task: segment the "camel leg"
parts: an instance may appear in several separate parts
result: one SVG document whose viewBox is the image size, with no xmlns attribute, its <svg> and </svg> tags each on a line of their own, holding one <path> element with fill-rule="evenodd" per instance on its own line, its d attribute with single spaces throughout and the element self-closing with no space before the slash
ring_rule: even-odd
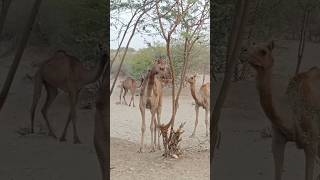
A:
<svg viewBox="0 0 320 180">
<path fill-rule="evenodd" d="M 133 102 L 133 107 L 135 107 L 134 100 L 135 91 L 131 91 L 131 96 L 132 94 L 131 99 L 129 105 L 130 106 L 131 106 L 131 102 Z"/>
<path fill-rule="evenodd" d="M 209 129 L 208 124 L 208 119 L 209 109 L 205 109 L 205 118 L 206 132 L 206 137 L 208 137 L 208 127 Z"/>
<path fill-rule="evenodd" d="M 129 105 L 130 107 L 133 99 L 133 93 L 134 92 L 130 91 L 132 96 L 131 96 Z"/>
<path fill-rule="evenodd" d="M 272 150 L 275 168 L 275 180 L 280 180 L 282 179 L 282 175 L 284 158 L 284 154 L 286 142 L 285 137 L 277 130 L 273 129 L 272 147 Z"/>
<path fill-rule="evenodd" d="M 120 105 L 121 103 L 121 98 L 123 91 L 123 87 L 121 87 L 120 96 L 119 95 L 120 101 Z"/>
<path fill-rule="evenodd" d="M 159 126 L 161 124 L 160 120 L 161 116 L 161 111 L 162 107 L 160 106 L 158 106 L 157 113 L 157 122 Z M 161 150 L 160 141 L 160 134 L 161 136 L 160 131 L 158 128 L 158 149 Z"/>
<path fill-rule="evenodd" d="M 138 152 L 141 153 L 143 152 L 144 140 L 144 135 L 146 127 L 145 122 L 145 106 L 142 104 L 139 105 L 142 118 L 141 133 L 141 141 L 140 148 Z"/>
<path fill-rule="evenodd" d="M 189 137 L 194 137 L 195 136 L 196 128 L 198 124 L 198 120 L 199 110 L 199 105 L 196 104 L 195 106 L 196 116 L 195 125 L 192 135 Z"/>
<path fill-rule="evenodd" d="M 317 150 L 317 143 L 311 143 L 311 144 L 307 146 L 304 150 L 305 154 L 305 180 L 313 180 L 313 175 L 315 163 L 316 154 Z"/>
<path fill-rule="evenodd" d="M 129 105 L 128 104 L 126 100 L 125 97 L 128 91 L 129 90 L 125 89 L 123 97 L 125 104 L 125 105 Z"/>
<path fill-rule="evenodd" d="M 56 138 L 57 138 L 53 131 L 51 126 L 47 117 L 47 113 L 50 106 L 52 104 L 58 93 L 58 92 L 57 88 L 56 88 L 45 83 L 45 85 L 44 83 L 47 92 L 47 96 L 46 101 L 41 111 L 46 123 L 47 127 L 49 131 L 49 133 L 48 135 L 53 137 Z"/>
<path fill-rule="evenodd" d="M 36 107 L 40 98 L 42 89 L 42 82 L 39 74 L 36 74 L 35 79 L 33 96 L 33 100 L 31 108 L 31 133 L 34 133 L 34 120 Z"/>
<path fill-rule="evenodd" d="M 70 93 L 69 97 L 70 101 L 70 110 L 69 114 L 68 119 L 64 128 L 62 135 L 60 139 L 60 141 L 66 141 L 66 136 L 68 127 L 71 121 L 73 122 L 74 138 L 74 144 L 81 143 L 78 137 L 76 127 L 76 111 L 77 97 L 77 93 Z"/>
<path fill-rule="evenodd" d="M 154 137 L 156 137 L 155 134 L 157 132 L 154 132 L 155 114 L 154 111 L 151 110 L 151 121 L 150 125 L 151 137 L 151 151 L 149 152 L 154 152 L 155 150 L 155 143 L 157 143 L 153 141 L 155 140 Z"/>
</svg>

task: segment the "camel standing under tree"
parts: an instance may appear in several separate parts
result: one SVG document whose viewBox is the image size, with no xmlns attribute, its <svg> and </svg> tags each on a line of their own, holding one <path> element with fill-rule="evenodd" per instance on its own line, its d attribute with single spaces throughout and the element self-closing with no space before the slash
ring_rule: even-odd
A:
<svg viewBox="0 0 320 180">
<path fill-rule="evenodd" d="M 144 78 L 141 76 L 140 80 L 141 82 L 139 86 L 139 87 L 137 87 L 137 82 L 133 78 L 129 77 L 125 79 L 125 80 L 121 82 L 120 87 L 121 88 L 120 95 L 120 105 L 121 103 L 121 99 L 122 93 L 124 94 L 123 95 L 124 102 L 127 106 L 128 104 L 126 100 L 125 97 L 128 91 L 130 90 L 131 94 L 131 99 L 129 105 L 130 107 L 132 102 L 133 102 L 133 107 L 135 107 L 134 99 L 135 93 L 137 89 L 138 88 L 141 88 L 143 81 Z M 125 92 L 123 93 L 123 91 Z"/>
<path fill-rule="evenodd" d="M 65 92 L 69 94 L 70 110 L 69 115 L 62 134 L 60 141 L 66 141 L 65 136 L 66 136 L 69 123 L 72 121 L 73 125 L 73 139 L 75 144 L 81 143 L 77 133 L 76 122 L 76 107 L 79 95 L 80 90 L 86 85 L 97 81 L 103 71 L 104 66 L 106 62 L 106 54 L 100 45 L 99 47 L 101 52 L 101 59 L 97 66 L 90 70 L 86 69 L 82 63 L 75 57 L 68 54 L 65 51 L 61 50 L 56 51 L 54 55 L 43 63 L 39 68 L 34 78 L 34 87 L 33 102 L 31 108 L 31 133 L 34 133 L 34 119 L 36 107 L 41 95 L 42 85 L 44 85 L 47 93 L 47 97 L 44 105 L 41 111 L 49 131 L 49 135 L 56 138 L 56 136 L 52 129 L 47 117 L 47 113 L 50 106 L 58 94 L 58 88 Z"/>
<path fill-rule="evenodd" d="M 141 143 L 140 148 L 138 152 L 143 152 L 144 140 L 144 135 L 146 127 L 145 122 L 145 110 L 150 108 L 151 116 L 150 130 L 151 132 L 151 145 L 152 147 L 151 152 L 155 152 L 156 140 L 157 124 L 160 124 L 161 113 L 162 107 L 162 98 L 163 94 L 162 89 L 162 84 L 156 76 L 159 75 L 161 76 L 166 73 L 166 69 L 167 63 L 162 59 L 158 59 L 148 73 L 142 85 L 140 95 L 140 99 L 139 106 L 142 118 L 141 135 Z M 160 150 L 160 133 L 158 130 L 158 147 Z M 157 118 L 156 116 L 157 113 Z"/>
<path fill-rule="evenodd" d="M 194 137 L 198 123 L 199 108 L 202 107 L 205 111 L 205 118 L 206 132 L 206 136 L 208 136 L 208 117 L 210 109 L 210 83 L 203 84 L 200 88 L 198 92 L 196 92 L 196 75 L 194 75 L 187 79 L 187 81 L 190 85 L 191 93 L 192 96 L 195 101 L 195 107 L 196 115 L 195 126 L 192 135 L 189 137 Z"/>
<path fill-rule="evenodd" d="M 316 158 L 318 158 L 320 154 L 319 143 L 320 127 L 319 120 L 320 96 L 319 92 L 320 86 L 320 68 L 314 67 L 303 73 L 298 74 L 290 81 L 287 92 L 291 101 L 291 113 L 292 117 L 286 117 L 287 113 L 282 113 L 275 105 L 272 93 L 271 80 L 272 70 L 274 59 L 272 53 L 275 44 L 272 42 L 267 45 L 254 47 L 250 52 L 249 64 L 257 71 L 257 75 L 256 79 L 257 83 L 257 88 L 260 98 L 260 103 L 266 115 L 271 122 L 273 130 L 272 141 L 272 150 L 274 159 L 275 171 L 275 180 L 281 180 L 283 166 L 285 147 L 286 143 L 290 141 L 296 142 L 297 148 L 304 150 L 305 156 L 305 180 L 313 180 L 313 174 Z"/>
</svg>

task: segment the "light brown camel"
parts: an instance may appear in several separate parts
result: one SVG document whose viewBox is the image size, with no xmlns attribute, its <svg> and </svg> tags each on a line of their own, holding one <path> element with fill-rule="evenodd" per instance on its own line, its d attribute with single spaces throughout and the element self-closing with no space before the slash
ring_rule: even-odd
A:
<svg viewBox="0 0 320 180">
<path fill-rule="evenodd" d="M 198 92 L 196 90 L 196 79 L 197 75 L 194 75 L 187 79 L 187 81 L 190 85 L 191 94 L 193 98 L 195 101 L 195 107 L 196 115 L 195 126 L 192 135 L 189 137 L 194 137 L 198 123 L 199 108 L 202 107 L 205 111 L 205 118 L 206 132 L 206 136 L 208 136 L 208 127 L 209 129 L 208 122 L 208 117 L 210 109 L 210 83 L 203 84 L 200 88 Z"/>
<path fill-rule="evenodd" d="M 288 112 L 282 112 L 280 108 L 285 106 L 277 106 L 274 100 L 278 100 L 273 98 L 271 83 L 272 69 L 274 61 L 272 53 L 275 44 L 271 42 L 266 45 L 254 47 L 250 52 L 250 56 L 249 63 L 257 72 L 256 80 L 262 108 L 271 122 L 273 130 L 272 141 L 272 150 L 274 159 L 275 171 L 275 180 L 281 180 L 284 158 L 285 146 L 288 141 L 296 142 L 297 148 L 304 150 L 305 156 L 305 180 L 313 180 L 313 175 L 315 160 L 319 157 L 320 153 L 318 149 L 320 123 L 319 119 L 320 97 L 319 91 L 320 87 L 320 68 L 314 67 L 309 70 L 294 77 L 289 84 L 287 92 L 291 101 L 288 102 L 291 107 Z M 292 117 L 287 117 L 289 113 Z"/>
<path fill-rule="evenodd" d="M 129 105 L 130 107 L 132 102 L 133 102 L 133 107 L 135 107 L 134 99 L 135 93 L 137 89 L 137 88 L 140 88 L 143 82 L 143 78 L 141 75 L 140 79 L 141 83 L 140 83 L 139 87 L 137 87 L 137 81 L 130 77 L 128 77 L 123 81 L 121 82 L 120 89 L 121 87 L 120 96 L 120 105 L 121 103 L 121 99 L 122 93 L 124 94 L 123 95 L 124 102 L 127 106 L 128 104 L 126 100 L 125 97 L 128 91 L 130 90 L 131 94 L 131 99 Z M 123 93 L 123 91 L 125 92 Z"/>
<path fill-rule="evenodd" d="M 162 87 L 163 89 L 162 84 L 158 78 L 157 75 L 162 76 L 166 71 L 166 66 L 167 66 L 166 62 L 162 59 L 158 59 L 153 66 L 147 75 L 142 85 L 140 95 L 140 99 L 139 106 L 142 118 L 141 135 L 141 143 L 140 148 L 138 152 L 143 152 L 144 140 L 144 135 L 146 127 L 145 122 L 145 109 L 149 109 L 151 113 L 151 121 L 150 125 L 151 137 L 151 145 L 152 147 L 151 152 L 155 152 L 156 140 L 157 124 L 160 124 L 161 113 L 162 107 Z M 160 133 L 158 130 L 158 147 L 160 150 Z M 157 118 L 156 116 L 157 113 Z"/>
<path fill-rule="evenodd" d="M 80 90 L 86 85 L 97 81 L 103 71 L 104 66 L 106 62 L 106 54 L 100 45 L 101 57 L 100 61 L 96 67 L 90 70 L 86 69 L 82 63 L 75 57 L 68 54 L 65 51 L 61 50 L 56 51 L 54 55 L 43 63 L 39 68 L 34 78 L 34 89 L 33 102 L 31 108 L 31 133 L 35 132 L 34 131 L 34 119 L 36 107 L 38 102 L 41 95 L 42 85 L 44 85 L 47 93 L 47 97 L 44 105 L 41 111 L 49 131 L 49 135 L 56 138 L 56 136 L 52 129 L 47 117 L 47 113 L 50 106 L 54 100 L 58 93 L 58 89 L 62 90 L 69 95 L 70 109 L 69 115 L 61 137 L 59 141 L 65 141 L 65 138 L 69 124 L 72 120 L 73 128 L 73 137 L 74 143 L 81 143 L 77 133 L 76 123 L 76 107 Z"/>
</svg>

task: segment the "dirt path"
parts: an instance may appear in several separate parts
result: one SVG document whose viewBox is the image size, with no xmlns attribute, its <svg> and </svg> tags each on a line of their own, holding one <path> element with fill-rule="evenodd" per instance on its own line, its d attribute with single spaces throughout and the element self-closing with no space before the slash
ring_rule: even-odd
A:
<svg viewBox="0 0 320 180">
<path fill-rule="evenodd" d="M 34 70 L 31 65 L 33 62 L 37 62 L 45 59 L 52 54 L 51 50 L 38 48 L 28 48 L 19 67 L 8 97 L 3 109 L 0 114 L 0 175 L 0 180 L 68 180 L 72 179 L 82 180 L 86 180 L 90 179 L 95 180 L 100 178 L 100 173 L 98 164 L 93 146 L 93 123 L 94 111 L 78 109 L 78 131 L 83 144 L 79 145 L 72 144 L 72 128 L 68 130 L 67 142 L 61 143 L 49 137 L 42 135 L 36 135 L 20 136 L 17 132 L 24 128 L 29 127 L 30 116 L 29 111 L 31 104 L 33 84 L 25 78 L 25 74 L 29 73 L 33 74 Z M 61 136 L 64 124 L 68 115 L 69 107 L 65 94 L 60 93 L 49 111 L 49 118 L 57 135 Z M 5 78 L 12 61 L 13 57 L 8 57 L 4 59 L 0 59 L 0 87 L 2 87 Z M 45 97 L 45 92 L 43 88 L 42 97 L 38 107 L 35 123 L 37 128 L 40 122 L 45 123 L 40 114 L 40 110 L 43 104 Z"/>
<path fill-rule="evenodd" d="M 184 155 L 182 159 L 176 160 L 170 160 L 164 159 L 161 155 L 162 151 L 158 151 L 154 153 L 149 153 L 151 140 L 149 127 L 151 116 L 148 110 L 146 112 L 146 137 L 145 135 L 146 152 L 141 154 L 137 153 L 139 147 L 141 132 L 141 116 L 138 105 L 139 103 L 139 96 L 135 97 L 136 107 L 130 107 L 123 104 L 118 104 L 119 100 L 119 89 L 117 89 L 111 97 L 110 104 L 111 111 L 110 126 L 111 127 L 110 135 L 112 139 L 110 144 L 111 148 L 111 179 L 117 180 L 134 179 L 144 180 L 153 179 L 204 179 L 209 179 L 209 158 L 210 154 L 209 147 L 209 138 L 205 136 L 204 110 L 201 109 L 199 115 L 199 122 L 196 134 L 198 138 L 189 138 L 193 130 L 195 118 L 194 102 L 190 94 L 189 88 L 184 89 L 180 99 L 179 108 L 176 118 L 176 126 L 183 122 L 187 122 L 184 128 L 185 132 L 182 137 L 183 138 L 181 146 L 184 151 Z M 171 116 L 171 96 L 164 96 L 164 100 L 161 120 L 162 123 L 167 123 Z M 167 88 L 165 94 L 170 94 Z M 131 97 L 127 95 L 127 100 Z"/>
</svg>

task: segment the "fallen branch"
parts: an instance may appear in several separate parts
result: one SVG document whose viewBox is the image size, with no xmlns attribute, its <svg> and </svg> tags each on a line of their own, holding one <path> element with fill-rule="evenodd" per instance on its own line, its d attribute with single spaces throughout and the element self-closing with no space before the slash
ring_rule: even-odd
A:
<svg viewBox="0 0 320 180">
<path fill-rule="evenodd" d="M 158 127 L 163 138 L 164 152 L 163 156 L 167 157 L 178 158 L 182 155 L 182 152 L 179 143 L 182 140 L 181 135 L 184 131 L 183 129 L 182 131 L 183 126 L 187 123 L 186 122 L 182 123 L 181 124 L 177 130 L 172 130 L 171 136 L 169 136 L 170 133 L 168 132 L 169 130 L 171 120 L 167 125 L 159 125 Z"/>
</svg>

